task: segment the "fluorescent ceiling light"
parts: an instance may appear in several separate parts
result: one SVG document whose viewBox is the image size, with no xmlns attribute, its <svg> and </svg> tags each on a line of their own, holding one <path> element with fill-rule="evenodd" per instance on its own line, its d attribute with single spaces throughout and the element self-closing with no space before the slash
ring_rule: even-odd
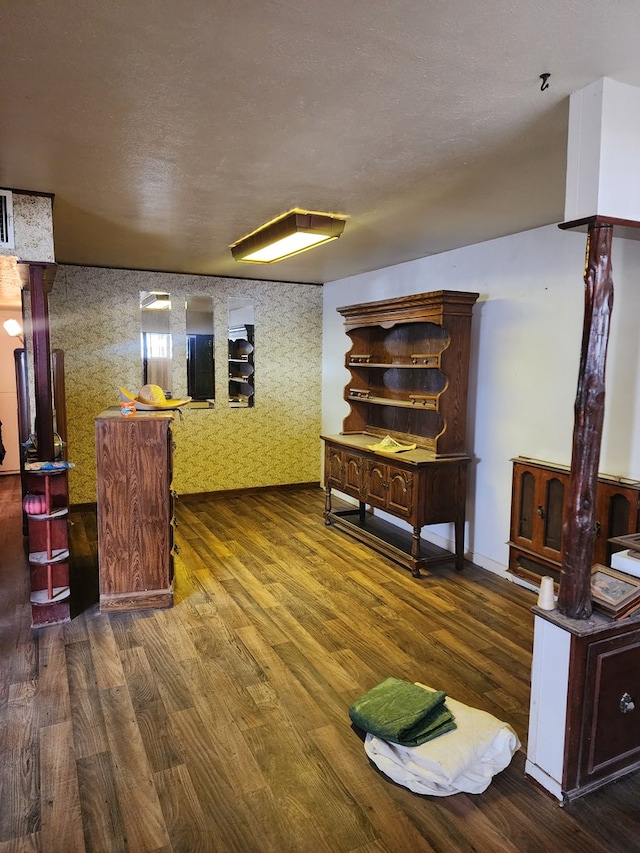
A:
<svg viewBox="0 0 640 853">
<path fill-rule="evenodd" d="M 230 246 L 234 260 L 250 263 L 272 263 L 300 253 L 314 247 L 338 238 L 342 234 L 345 224 L 345 217 L 330 214 L 294 209 L 262 226 Z"/>
<path fill-rule="evenodd" d="M 145 294 L 141 300 L 141 308 L 145 310 L 167 310 L 171 308 L 171 303 L 169 294 L 160 292 L 150 292 Z"/>
</svg>

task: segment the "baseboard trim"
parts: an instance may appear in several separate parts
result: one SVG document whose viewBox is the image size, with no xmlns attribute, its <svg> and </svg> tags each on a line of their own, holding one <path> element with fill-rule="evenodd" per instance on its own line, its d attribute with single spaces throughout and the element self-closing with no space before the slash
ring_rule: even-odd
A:
<svg viewBox="0 0 640 853">
<path fill-rule="evenodd" d="M 70 504 L 69 508 L 69 512 L 96 512 L 97 506 L 96 501 L 92 502 L 75 504 Z"/>
<path fill-rule="evenodd" d="M 290 491 L 307 489 L 312 488 L 320 488 L 320 481 L 311 481 L 313 482 L 269 485 L 226 490 L 221 490 L 206 492 L 190 493 L 186 494 L 180 493 L 178 495 L 179 500 L 191 500 L 189 499 L 203 500 L 234 497 L 250 494 L 272 491 Z"/>
<path fill-rule="evenodd" d="M 288 491 L 301 490 L 311 488 L 321 488 L 320 481 L 312 481 L 303 483 L 281 484 L 225 490 L 221 490 L 210 492 L 202 492 L 183 494 L 179 492 L 177 496 L 179 500 L 204 500 L 222 498 L 236 497 L 248 494 L 271 491 Z M 91 503 L 70 504 L 70 512 L 96 512 L 97 506 L 95 501 Z"/>
</svg>

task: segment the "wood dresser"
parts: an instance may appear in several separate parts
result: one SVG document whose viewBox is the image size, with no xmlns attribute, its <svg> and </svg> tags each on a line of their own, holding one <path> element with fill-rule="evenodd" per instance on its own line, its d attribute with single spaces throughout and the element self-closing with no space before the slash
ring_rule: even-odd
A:
<svg viewBox="0 0 640 853">
<path fill-rule="evenodd" d="M 123 417 L 119 409 L 102 412 L 96 419 L 98 560 L 99 564 L 100 605 L 101 611 L 120 611 L 167 607 L 173 605 L 173 532 L 172 453 L 173 449 L 172 430 L 173 413 L 163 412 L 137 412 L 135 417 Z"/>
<path fill-rule="evenodd" d="M 339 308 L 351 343 L 345 363 L 351 375 L 343 394 L 351 409 L 343 424 L 342 434 L 322 436 L 325 446 L 326 523 L 340 528 L 410 569 L 416 577 L 427 564 L 455 559 L 457 569 L 463 566 L 467 469 L 470 459 L 466 451 L 466 413 L 472 308 L 479 294 L 453 291 L 438 291 Z M 455 555 L 424 542 L 420 537 L 423 525 L 452 522 L 455 527 Z M 387 436 L 416 448 L 396 453 L 371 449 Z M 359 501 L 356 508 L 335 511 L 332 507 L 332 489 Z M 410 524 L 411 533 L 373 514 L 367 507 L 385 512 Z"/>
<path fill-rule="evenodd" d="M 564 617 L 556 610 L 549 612 L 536 607 L 532 685 L 532 698 L 526 773 L 544 784 L 544 780 L 558 780 L 558 799 L 572 800 L 640 767 L 640 613 L 616 622 L 596 612 L 587 620 L 575 620 Z M 552 660 L 551 666 L 544 666 L 545 653 Z"/>
</svg>

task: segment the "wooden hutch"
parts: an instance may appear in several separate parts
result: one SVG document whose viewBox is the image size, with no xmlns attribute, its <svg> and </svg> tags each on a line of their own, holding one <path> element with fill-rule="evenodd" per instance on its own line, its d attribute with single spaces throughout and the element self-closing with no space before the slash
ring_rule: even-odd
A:
<svg viewBox="0 0 640 853">
<path fill-rule="evenodd" d="M 411 570 L 416 578 L 426 565 L 454 560 L 458 569 L 463 568 L 465 508 L 467 482 L 466 411 L 472 310 L 479 294 L 444 290 L 338 308 L 351 343 L 344 362 L 351 375 L 343 394 L 351 409 L 339 435 L 323 436 L 325 451 L 326 524 L 338 527 Z M 455 528 L 455 555 L 420 540 L 423 525 L 453 523 Z M 332 509 L 332 489 L 359 501 L 357 507 L 336 510 Z M 403 445 L 416 445 L 413 449 L 391 452 L 371 448 L 388 436 Z M 387 513 L 411 525 L 411 533 L 367 511 L 367 506 Z"/>
</svg>

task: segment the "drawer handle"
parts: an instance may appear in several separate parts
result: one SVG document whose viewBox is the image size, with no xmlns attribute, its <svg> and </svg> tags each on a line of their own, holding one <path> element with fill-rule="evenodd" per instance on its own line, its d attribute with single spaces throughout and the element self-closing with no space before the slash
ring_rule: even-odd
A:
<svg viewBox="0 0 640 853">
<path fill-rule="evenodd" d="M 626 692 L 622 696 L 619 703 L 619 707 L 620 711 L 624 714 L 629 713 L 635 710 L 635 704 L 631 696 Z"/>
<path fill-rule="evenodd" d="M 537 509 L 537 513 L 540 518 L 543 519 L 545 518 L 545 513 L 544 509 L 540 504 Z"/>
</svg>

